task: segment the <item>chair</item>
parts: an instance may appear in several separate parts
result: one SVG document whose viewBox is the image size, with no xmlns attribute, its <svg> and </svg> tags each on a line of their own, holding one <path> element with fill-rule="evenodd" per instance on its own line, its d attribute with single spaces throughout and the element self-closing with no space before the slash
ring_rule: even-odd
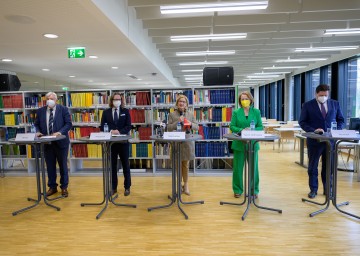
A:
<svg viewBox="0 0 360 256">
<path fill-rule="evenodd" d="M 283 149 L 284 141 L 288 141 L 290 140 L 294 141 L 295 144 L 295 140 L 294 131 L 282 131 L 278 133 L 280 138 L 279 139 L 278 143 L 279 147 L 279 153 L 280 151 L 280 143 L 282 147 L 282 151 Z"/>
</svg>

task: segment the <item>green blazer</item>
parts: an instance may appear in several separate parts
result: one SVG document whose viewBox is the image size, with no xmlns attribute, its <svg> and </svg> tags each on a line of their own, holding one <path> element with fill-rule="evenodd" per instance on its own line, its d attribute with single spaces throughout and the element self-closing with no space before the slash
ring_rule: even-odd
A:
<svg viewBox="0 0 360 256">
<path fill-rule="evenodd" d="M 240 108 L 234 111 L 233 111 L 230 125 L 230 129 L 233 133 L 237 133 L 250 126 L 251 121 L 254 120 L 255 124 L 255 129 L 258 130 L 263 130 L 263 128 L 260 111 L 261 110 L 250 107 L 248 115 L 248 118 L 246 118 L 243 108 Z M 230 147 L 234 150 L 241 151 L 245 151 L 245 143 L 236 140 L 232 142 L 232 147 Z M 259 150 L 259 144 L 257 143 L 255 147 L 255 150 Z"/>
</svg>

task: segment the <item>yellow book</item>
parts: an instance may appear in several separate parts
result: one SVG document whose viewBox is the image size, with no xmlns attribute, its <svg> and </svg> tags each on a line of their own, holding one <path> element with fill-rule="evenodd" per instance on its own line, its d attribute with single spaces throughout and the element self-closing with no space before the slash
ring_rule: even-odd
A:
<svg viewBox="0 0 360 256">
<path fill-rule="evenodd" d="M 152 158 L 153 156 L 153 151 L 152 144 L 150 143 L 146 146 L 148 146 L 148 157 Z"/>
<path fill-rule="evenodd" d="M 132 156 L 134 159 L 137 155 L 136 154 L 136 144 L 131 144 L 132 152 Z"/>
<path fill-rule="evenodd" d="M 222 122 L 226 122 L 227 121 L 226 118 L 226 107 L 223 107 L 222 110 Z"/>
<path fill-rule="evenodd" d="M 32 156 L 31 145 L 27 145 L 27 158 L 32 158 Z"/>
</svg>

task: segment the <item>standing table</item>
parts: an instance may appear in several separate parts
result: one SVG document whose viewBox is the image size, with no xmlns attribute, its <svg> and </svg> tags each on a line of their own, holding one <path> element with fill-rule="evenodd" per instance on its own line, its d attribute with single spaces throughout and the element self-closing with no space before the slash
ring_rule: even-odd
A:
<svg viewBox="0 0 360 256">
<path fill-rule="evenodd" d="M 78 140 L 91 144 L 100 144 L 102 147 L 102 161 L 103 183 L 103 200 L 98 203 L 81 203 L 82 207 L 90 205 L 101 205 L 106 204 L 96 217 L 96 219 L 99 219 L 103 213 L 107 208 L 109 201 L 116 206 L 123 206 L 136 208 L 136 205 L 132 204 L 121 204 L 114 202 L 118 195 L 112 196 L 111 189 L 112 180 L 111 169 L 111 146 L 116 143 L 123 143 L 128 141 L 132 137 L 127 135 L 122 136 L 115 136 L 110 138 L 110 140 L 92 140 L 87 137 L 83 137 Z"/>
<path fill-rule="evenodd" d="M 360 139 L 360 134 L 352 138 L 347 138 L 333 137 L 327 133 L 320 135 L 313 133 L 308 133 L 302 134 L 307 138 L 316 139 L 322 142 L 326 142 L 327 146 L 327 150 L 326 154 L 327 156 L 326 167 L 326 185 L 325 196 L 326 198 L 324 203 L 320 203 L 310 200 L 303 198 L 302 201 L 311 203 L 319 205 L 327 205 L 322 209 L 309 214 L 310 218 L 318 214 L 323 212 L 328 209 L 331 202 L 338 211 L 356 218 L 360 219 L 360 217 L 358 216 L 342 210 L 338 207 L 345 205 L 349 205 L 348 201 L 337 204 L 337 177 L 338 151 L 338 147 L 341 142 L 352 142 Z M 335 143 L 333 148 L 331 142 Z"/>
<path fill-rule="evenodd" d="M 49 203 L 49 201 L 58 200 L 56 199 L 64 198 L 63 196 L 59 196 L 54 198 L 49 199 L 46 195 L 45 160 L 44 153 L 44 145 L 49 144 L 54 141 L 60 140 L 65 138 L 65 135 L 60 135 L 55 137 L 53 136 L 45 136 L 42 138 L 35 137 L 35 140 L 23 141 L 15 141 L 15 139 L 10 139 L 9 142 L 14 143 L 20 145 L 31 145 L 34 150 L 35 163 L 35 167 L 37 187 L 37 199 L 27 198 L 27 200 L 35 202 L 33 205 L 26 207 L 12 213 L 13 216 L 30 209 L 36 206 L 40 203 L 42 197 L 46 205 L 54 208 L 58 211 L 60 211 L 60 208 Z M 41 191 L 41 184 L 43 189 Z M 40 175 L 42 176 L 40 179 Z M 42 179 L 42 183 L 41 182 Z"/>
<path fill-rule="evenodd" d="M 240 205 L 244 205 L 247 200 L 247 207 L 242 217 L 243 222 L 244 221 L 249 210 L 251 203 L 252 203 L 258 208 L 266 210 L 275 211 L 282 214 L 282 210 L 265 207 L 257 205 L 255 201 L 255 197 L 254 193 L 255 189 L 255 182 L 253 182 L 254 172 L 254 166 L 255 145 L 260 141 L 275 141 L 279 137 L 274 135 L 268 136 L 264 138 L 243 138 L 240 136 L 236 136 L 233 134 L 226 134 L 222 136 L 230 140 L 238 140 L 243 141 L 246 145 L 246 151 L 245 153 L 248 159 L 247 164 L 247 168 L 245 168 L 245 180 L 247 180 L 247 187 L 245 183 L 245 192 L 247 188 L 247 195 L 244 196 L 243 202 L 239 203 L 225 202 L 221 201 L 219 205 L 224 205 L 224 204 L 240 206 Z"/>
<path fill-rule="evenodd" d="M 177 205 L 178 207 L 185 217 L 185 219 L 188 219 L 188 216 L 181 207 L 180 204 L 204 204 L 204 200 L 189 202 L 183 202 L 181 196 L 181 181 L 182 177 L 181 172 L 181 152 L 180 147 L 183 142 L 195 141 L 201 139 L 202 137 L 201 135 L 193 134 L 186 134 L 185 139 L 165 139 L 157 135 L 150 136 L 150 140 L 151 139 L 157 142 L 171 143 L 172 147 L 172 195 L 167 197 L 172 201 L 166 205 L 157 206 L 148 208 L 148 211 L 151 211 L 155 209 L 166 208 L 172 206 L 177 200 Z"/>
</svg>

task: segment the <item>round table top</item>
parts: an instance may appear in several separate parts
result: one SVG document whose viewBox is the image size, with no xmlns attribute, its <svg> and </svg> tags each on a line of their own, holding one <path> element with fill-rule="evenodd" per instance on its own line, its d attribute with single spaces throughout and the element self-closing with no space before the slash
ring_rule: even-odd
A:
<svg viewBox="0 0 360 256">
<path fill-rule="evenodd" d="M 223 135 L 223 137 L 229 140 L 249 141 L 253 140 L 260 141 L 273 141 L 280 138 L 276 135 L 264 136 L 266 137 L 250 138 L 244 138 L 240 136 L 235 135 L 234 133 L 229 133 L 231 134 L 227 134 Z"/>
<path fill-rule="evenodd" d="M 341 137 L 335 137 L 328 133 L 323 133 L 322 135 L 311 132 L 307 132 L 309 133 L 303 133 L 302 135 L 307 138 L 322 140 L 360 140 L 360 135 L 358 134 L 355 135 L 357 136 L 347 138 Z"/>
<path fill-rule="evenodd" d="M 66 138 L 66 136 L 64 135 L 60 135 L 56 136 L 49 136 L 35 137 L 35 139 L 33 140 L 26 140 L 16 141 L 15 138 L 9 139 L 9 142 L 17 144 L 34 144 L 49 143 L 49 142 L 61 140 Z"/>
<path fill-rule="evenodd" d="M 79 141 L 91 143 L 99 143 L 116 142 L 127 141 L 132 138 L 130 135 L 121 135 L 119 136 L 111 136 L 109 140 L 99 140 L 93 139 L 95 140 L 90 139 L 90 137 L 82 137 L 78 139 Z"/>
<path fill-rule="evenodd" d="M 183 142 L 194 141 L 202 139 L 202 136 L 198 134 L 186 134 L 185 137 L 185 139 L 176 139 L 178 138 L 171 139 L 173 138 L 164 139 L 164 138 L 157 135 L 154 135 L 150 136 L 150 139 L 155 141 L 162 142 Z"/>
</svg>

